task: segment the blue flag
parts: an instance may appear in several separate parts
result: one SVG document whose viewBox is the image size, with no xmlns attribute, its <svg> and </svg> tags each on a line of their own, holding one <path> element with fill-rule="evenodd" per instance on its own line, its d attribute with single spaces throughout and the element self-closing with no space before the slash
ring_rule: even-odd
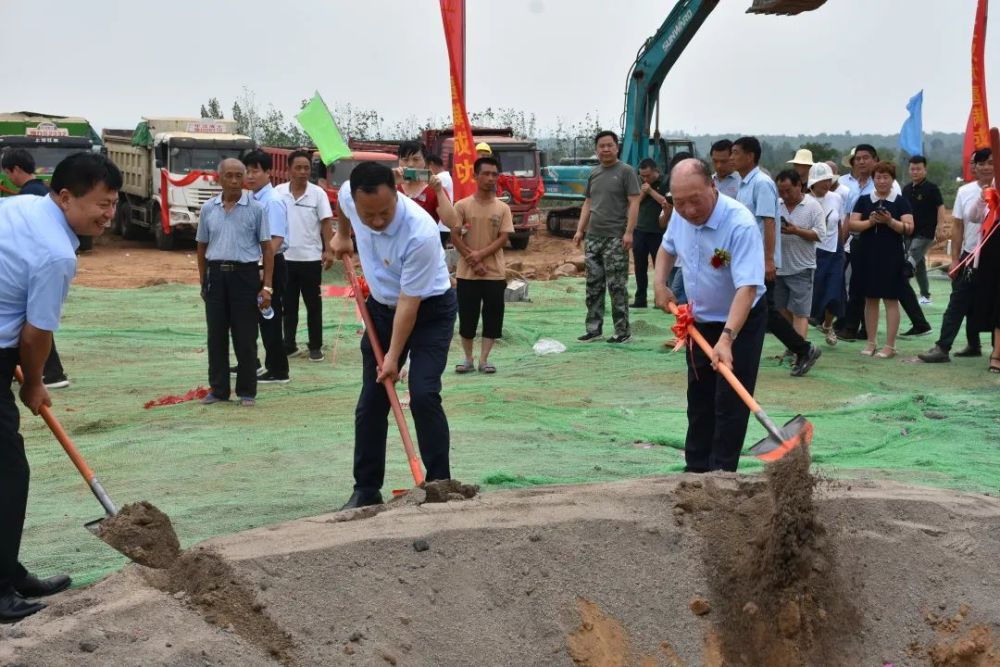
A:
<svg viewBox="0 0 1000 667">
<path fill-rule="evenodd" d="M 899 142 L 900 148 L 910 155 L 923 155 L 922 128 L 922 115 L 923 89 L 908 100 L 907 106 L 908 117 L 904 122 L 900 131 Z"/>
</svg>

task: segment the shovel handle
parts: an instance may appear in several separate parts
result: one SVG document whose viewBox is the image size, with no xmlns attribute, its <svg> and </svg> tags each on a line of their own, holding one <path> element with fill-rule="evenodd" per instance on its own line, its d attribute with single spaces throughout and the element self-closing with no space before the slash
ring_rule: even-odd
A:
<svg viewBox="0 0 1000 667">
<path fill-rule="evenodd" d="M 420 486 L 424 481 L 424 475 L 421 462 L 416 454 L 402 407 L 393 382 L 383 382 L 401 437 L 415 485 Z M 378 366 L 382 366 L 384 359 L 384 353 L 357 279 L 354 271 L 353 262 L 350 256 L 345 254 L 342 259 L 346 276 L 351 286 L 360 313 Z"/>
<path fill-rule="evenodd" d="M 760 406 L 735 375 L 728 367 L 722 364 L 717 364 L 716 371 L 725 378 L 735 392 L 755 416 L 763 412 Z M 713 348 L 692 323 L 688 327 L 688 334 L 701 348 L 710 360 L 713 355 Z M 667 304 L 673 315 L 678 316 L 678 309 L 676 303 L 672 301 Z"/>
<path fill-rule="evenodd" d="M 95 478 L 95 474 L 87 464 L 71 439 L 53 414 L 48 406 L 42 405 L 39 411 L 40 415 L 87 483 L 91 484 Z M 15 377 L 19 384 L 24 384 L 24 377 L 21 369 L 19 365 L 15 369 Z"/>
</svg>

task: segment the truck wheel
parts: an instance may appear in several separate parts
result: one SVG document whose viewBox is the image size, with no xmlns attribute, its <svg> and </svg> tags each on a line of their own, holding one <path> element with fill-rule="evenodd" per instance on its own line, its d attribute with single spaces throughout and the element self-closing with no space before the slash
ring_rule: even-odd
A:
<svg viewBox="0 0 1000 667">
<path fill-rule="evenodd" d="M 152 210 L 152 219 L 151 224 L 157 249 L 164 251 L 173 251 L 176 235 L 172 233 L 168 234 L 164 231 L 160 217 L 161 215 L 160 210 L 158 206 L 154 206 Z"/>
<path fill-rule="evenodd" d="M 523 250 L 527 248 L 530 239 L 530 235 L 524 234 L 525 235 L 511 236 L 509 239 L 510 244 L 512 249 L 519 250 Z"/>
<path fill-rule="evenodd" d="M 93 236 L 78 236 L 79 243 L 78 252 L 92 251 L 93 247 Z"/>
<path fill-rule="evenodd" d="M 114 219 L 113 219 L 110 231 L 114 234 L 124 237 L 126 228 L 129 223 L 131 215 L 131 207 L 127 199 L 124 196 L 119 200 Z"/>
<path fill-rule="evenodd" d="M 548 232 L 552 235 L 559 235 L 561 225 L 559 218 L 555 213 L 549 213 L 546 219 L 546 227 Z"/>
<path fill-rule="evenodd" d="M 147 229 L 138 225 L 133 221 L 132 214 L 132 204 L 124 199 L 119 205 L 118 213 L 121 217 L 121 234 L 123 239 L 134 241 L 144 240 L 147 236 Z"/>
</svg>

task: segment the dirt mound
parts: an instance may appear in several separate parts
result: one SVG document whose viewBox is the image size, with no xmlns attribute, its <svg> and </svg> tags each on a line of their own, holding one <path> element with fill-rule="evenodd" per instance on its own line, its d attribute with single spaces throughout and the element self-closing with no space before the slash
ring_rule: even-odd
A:
<svg viewBox="0 0 1000 667">
<path fill-rule="evenodd" d="M 825 665 L 857 665 L 851 642 L 860 626 L 860 616 L 850 603 L 851 596 L 838 568 L 834 545 L 818 518 L 813 496 L 816 481 L 809 471 L 809 449 L 802 445 L 766 469 L 766 483 L 739 484 L 735 490 L 720 489 L 709 477 L 704 484 L 694 483 L 681 488 L 678 506 L 683 512 L 694 510 L 705 514 L 694 516 L 695 528 L 706 537 L 701 551 L 710 584 L 712 606 L 719 611 L 714 620 L 727 664 L 786 666 L 816 664 L 819 655 Z"/>
<path fill-rule="evenodd" d="M 137 563 L 153 568 L 167 568 L 178 558 L 180 551 L 179 541 L 168 516 L 148 501 L 141 501 L 123 506 L 117 515 L 104 519 L 99 526 L 97 533 L 102 540 Z"/>
<path fill-rule="evenodd" d="M 347 512 L 313 517 L 214 539 L 181 555 L 169 570 L 150 570 L 132 565 L 92 587 L 53 596 L 49 608 L 9 629 L 0 628 L 0 664 L 123 667 L 138 663 L 180 665 L 351 665 L 571 667 L 577 665 L 636 667 L 903 665 L 907 667 L 996 667 L 995 637 L 1000 618 L 995 582 L 1000 580 L 1000 502 L 997 498 L 878 482 L 808 484 L 805 462 L 792 458 L 766 475 L 682 475 L 585 486 L 536 487 L 452 502 L 395 505 L 361 520 L 334 520 Z"/>
<path fill-rule="evenodd" d="M 259 602 L 250 587 L 218 553 L 204 548 L 187 550 L 177 558 L 169 569 L 148 574 L 149 581 L 156 587 L 196 606 L 208 622 L 220 628 L 230 629 L 259 647 L 283 665 L 295 665 L 294 646 L 290 634 L 277 625 L 265 611 L 265 604 Z"/>
<path fill-rule="evenodd" d="M 423 488 L 426 494 L 426 502 L 431 503 L 447 502 L 451 500 L 464 500 L 473 498 L 478 494 L 479 486 L 466 484 L 450 478 L 449 480 L 440 480 L 428 482 L 424 484 Z"/>
</svg>

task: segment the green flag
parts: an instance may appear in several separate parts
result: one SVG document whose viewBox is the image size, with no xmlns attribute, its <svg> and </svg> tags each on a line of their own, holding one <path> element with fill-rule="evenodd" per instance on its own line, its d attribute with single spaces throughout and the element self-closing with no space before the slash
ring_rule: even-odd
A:
<svg viewBox="0 0 1000 667">
<path fill-rule="evenodd" d="M 318 149 L 324 163 L 328 165 L 343 157 L 349 157 L 352 153 L 340 132 L 327 106 L 317 92 L 296 117 L 301 126 L 313 141 Z"/>
</svg>

